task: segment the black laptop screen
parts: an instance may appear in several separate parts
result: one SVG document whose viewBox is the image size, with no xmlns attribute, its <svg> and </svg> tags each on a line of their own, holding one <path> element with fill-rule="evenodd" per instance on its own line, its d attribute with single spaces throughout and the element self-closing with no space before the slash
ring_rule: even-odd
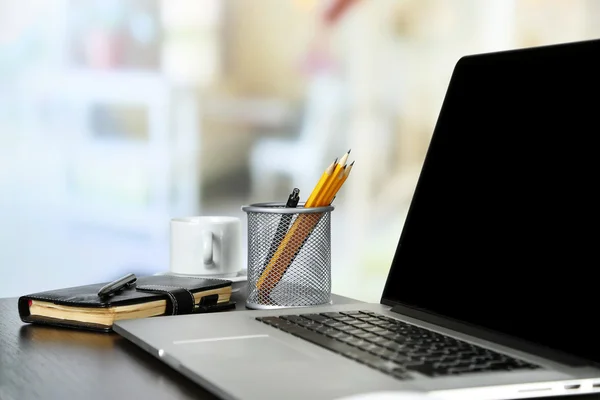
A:
<svg viewBox="0 0 600 400">
<path fill-rule="evenodd" d="M 600 267 L 599 173 L 600 147 L 600 40 L 581 43 L 466 57 L 460 60 L 454 71 L 415 192 L 383 295 L 383 302 L 401 304 L 511 335 L 600 362 L 600 278 L 597 271 Z"/>
</svg>

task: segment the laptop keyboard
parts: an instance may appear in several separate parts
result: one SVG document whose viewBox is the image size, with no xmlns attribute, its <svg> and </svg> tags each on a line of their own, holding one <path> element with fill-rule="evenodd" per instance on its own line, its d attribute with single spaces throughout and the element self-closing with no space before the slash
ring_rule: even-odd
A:
<svg viewBox="0 0 600 400">
<path fill-rule="evenodd" d="M 438 333 L 369 311 L 349 311 L 345 312 L 329 312 L 318 314 L 306 314 L 263 317 L 255 318 L 260 321 L 385 373 L 399 379 L 410 379 L 409 372 L 418 372 L 431 377 L 454 375 L 469 373 L 497 371 L 510 371 L 518 369 L 535 369 L 539 366 Z"/>
</svg>

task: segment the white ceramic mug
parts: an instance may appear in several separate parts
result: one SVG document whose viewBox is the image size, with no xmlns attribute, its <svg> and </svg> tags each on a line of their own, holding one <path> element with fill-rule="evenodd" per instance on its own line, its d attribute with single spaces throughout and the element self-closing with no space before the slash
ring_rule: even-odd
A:
<svg viewBox="0 0 600 400">
<path fill-rule="evenodd" d="M 170 228 L 170 272 L 175 274 L 186 275 L 225 277 L 235 276 L 242 268 L 241 255 L 241 223 L 239 218 L 222 216 L 197 216 L 171 219 Z"/>
</svg>

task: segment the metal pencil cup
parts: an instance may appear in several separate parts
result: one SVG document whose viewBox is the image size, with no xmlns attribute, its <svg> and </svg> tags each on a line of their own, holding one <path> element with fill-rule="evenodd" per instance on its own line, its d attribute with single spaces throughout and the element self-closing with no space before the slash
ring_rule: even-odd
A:
<svg viewBox="0 0 600 400">
<path fill-rule="evenodd" d="M 322 305 L 331 303 L 331 234 L 330 223 L 333 206 L 304 208 L 302 203 L 296 208 L 285 208 L 285 203 L 259 203 L 242 207 L 248 218 L 248 295 L 245 306 L 255 309 L 268 309 Z"/>
</svg>

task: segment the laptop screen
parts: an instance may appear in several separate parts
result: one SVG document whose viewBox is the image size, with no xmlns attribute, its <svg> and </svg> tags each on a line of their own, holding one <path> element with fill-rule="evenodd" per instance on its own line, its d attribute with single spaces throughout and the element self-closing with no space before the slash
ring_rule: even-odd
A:
<svg viewBox="0 0 600 400">
<path fill-rule="evenodd" d="M 600 332 L 597 327 L 600 314 L 600 279 L 596 278 L 600 264 L 599 219 L 600 101 L 600 40 L 464 57 L 456 65 L 425 160 L 383 294 L 383 303 L 405 305 L 513 336 L 600 362 Z"/>
</svg>

